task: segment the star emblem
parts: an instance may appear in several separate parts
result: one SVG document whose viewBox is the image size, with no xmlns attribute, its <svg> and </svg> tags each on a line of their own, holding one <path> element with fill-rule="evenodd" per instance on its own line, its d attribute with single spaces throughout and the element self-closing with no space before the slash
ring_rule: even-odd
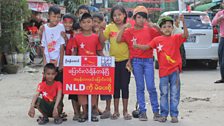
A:
<svg viewBox="0 0 224 126">
<path fill-rule="evenodd" d="M 160 45 L 158 47 L 157 45 L 158 52 L 162 51 L 163 45 L 158 44 Z"/>
<path fill-rule="evenodd" d="M 86 45 L 82 42 L 80 46 L 82 48 L 86 47 L 84 46 Z"/>
<path fill-rule="evenodd" d="M 47 97 L 45 96 L 47 96 L 47 92 L 44 91 L 43 94 L 43 96 Z"/>
<path fill-rule="evenodd" d="M 133 42 L 133 46 L 135 44 L 137 44 L 137 38 L 133 37 L 131 41 Z"/>
</svg>

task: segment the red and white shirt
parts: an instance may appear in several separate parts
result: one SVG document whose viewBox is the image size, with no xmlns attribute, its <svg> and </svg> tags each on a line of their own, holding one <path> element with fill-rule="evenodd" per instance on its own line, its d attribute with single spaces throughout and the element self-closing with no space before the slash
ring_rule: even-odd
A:
<svg viewBox="0 0 224 126">
<path fill-rule="evenodd" d="M 95 56 L 98 54 L 95 52 L 102 50 L 102 48 L 101 44 L 99 40 L 99 38 L 97 34 L 91 33 L 93 34 L 89 36 L 85 36 L 81 33 L 80 33 L 78 34 L 77 34 L 73 40 L 74 49 L 75 48 L 79 49 L 78 50 L 78 55 L 81 56 Z"/>
<path fill-rule="evenodd" d="M 45 80 L 44 82 L 42 82 L 38 84 L 37 93 L 38 91 L 41 95 L 42 94 L 43 99 L 49 102 L 51 102 L 57 99 L 56 98 L 56 97 L 59 90 L 62 90 L 62 86 L 61 82 L 57 81 L 56 81 L 51 85 L 47 85 Z"/>
<path fill-rule="evenodd" d="M 160 34 L 157 30 L 153 28 L 145 27 L 143 29 L 137 30 L 136 29 L 132 27 L 133 28 L 129 28 L 126 30 L 125 31 L 122 36 L 122 40 L 120 41 L 123 41 L 127 43 L 129 48 L 130 54 L 130 58 L 152 58 L 153 56 L 153 50 L 142 50 L 133 48 L 133 43 L 139 44 L 142 45 L 148 45 L 152 39 L 160 35 Z"/>
<path fill-rule="evenodd" d="M 180 47 L 182 43 L 186 41 L 186 38 L 184 38 L 183 39 L 182 34 L 175 34 L 177 35 L 167 36 L 161 36 L 157 37 L 154 39 L 149 43 L 149 46 L 156 49 L 157 50 L 157 54 L 159 65 L 159 76 L 162 77 L 167 76 L 172 73 L 178 70 L 181 71 L 182 69 L 182 62 L 180 52 Z"/>
</svg>

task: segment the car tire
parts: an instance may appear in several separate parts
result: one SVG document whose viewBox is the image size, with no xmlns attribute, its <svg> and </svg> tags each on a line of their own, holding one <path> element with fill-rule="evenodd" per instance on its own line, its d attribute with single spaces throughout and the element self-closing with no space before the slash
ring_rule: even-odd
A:
<svg viewBox="0 0 224 126">
<path fill-rule="evenodd" d="M 159 69 L 159 64 L 157 60 L 155 60 L 155 69 Z"/>
<path fill-rule="evenodd" d="M 208 67 L 211 69 L 216 69 L 218 64 L 218 61 L 214 60 L 208 62 Z"/>
</svg>

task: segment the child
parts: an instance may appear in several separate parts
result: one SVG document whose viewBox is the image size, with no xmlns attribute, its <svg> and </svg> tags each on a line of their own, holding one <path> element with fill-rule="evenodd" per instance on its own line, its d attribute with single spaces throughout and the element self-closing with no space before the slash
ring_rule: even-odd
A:
<svg viewBox="0 0 224 126">
<path fill-rule="evenodd" d="M 101 44 L 100 44 L 98 35 L 92 33 L 93 21 L 91 14 L 85 13 L 81 16 L 80 21 L 80 26 L 82 29 L 81 33 L 77 34 L 74 39 L 74 48 L 77 48 L 74 50 L 77 50 L 77 55 L 82 56 L 92 56 L 103 55 L 102 53 L 102 49 Z M 87 95 L 78 95 L 78 100 L 83 109 L 83 114 L 78 121 L 81 122 L 85 122 L 87 118 Z M 98 95 L 92 95 L 92 106 L 96 106 L 97 96 Z M 95 116 L 97 115 L 92 114 L 91 120 L 94 122 L 97 122 L 98 120 L 99 119 Z M 76 55 L 75 53 L 74 55 Z"/>
<path fill-rule="evenodd" d="M 66 45 L 65 55 L 72 55 L 73 50 L 72 46 L 73 48 L 73 43 L 72 39 L 73 39 L 75 32 L 74 34 L 73 27 L 74 23 L 76 23 L 75 17 L 71 14 L 65 14 L 63 17 L 63 24 L 65 28 L 65 34 L 63 34 L 63 38 L 64 38 L 67 44 Z M 68 99 L 71 99 L 72 105 L 74 112 L 73 120 L 76 121 L 79 119 L 80 113 L 80 105 L 78 103 L 78 99 L 77 95 L 69 95 Z"/>
<path fill-rule="evenodd" d="M 93 32 L 97 34 L 99 34 L 100 28 L 105 28 L 101 26 L 104 25 L 105 25 L 104 16 L 100 14 L 97 13 L 93 15 Z"/>
<path fill-rule="evenodd" d="M 94 33 L 98 35 L 99 35 L 99 31 L 101 27 L 102 23 L 104 23 L 104 18 L 102 14 L 96 13 L 93 15 L 93 30 L 92 28 L 93 32 Z M 95 107 L 93 108 L 96 109 L 92 111 L 94 111 L 96 115 L 100 115 L 103 113 L 99 110 L 98 105 L 98 101 L 99 97 L 97 97 L 97 103 Z M 104 46 L 101 42 L 101 46 L 104 47 Z"/>
<path fill-rule="evenodd" d="M 59 115 L 63 112 L 62 111 L 63 104 L 61 100 L 62 96 L 62 86 L 61 82 L 57 81 L 54 80 L 55 77 L 57 73 L 56 72 L 56 68 L 54 64 L 50 63 L 49 63 L 45 65 L 44 70 L 44 77 L 46 81 L 42 82 L 38 85 L 37 92 L 34 96 L 29 110 L 28 115 L 33 118 L 35 114 L 35 108 L 39 110 L 43 117 L 39 117 L 39 119 L 37 120 L 40 125 L 48 123 L 49 121 L 48 117 L 53 117 L 54 119 L 54 123 L 56 124 L 60 124 L 63 122 L 62 117 L 61 119 Z M 38 97 L 42 94 L 42 98 Z"/>
<path fill-rule="evenodd" d="M 120 115 L 119 110 L 119 105 L 120 91 L 122 91 L 123 112 L 124 120 L 128 120 L 132 119 L 132 117 L 128 112 L 128 107 L 129 91 L 130 73 L 126 68 L 126 63 L 128 62 L 129 56 L 129 52 L 128 47 L 126 43 L 117 43 L 116 41 L 116 37 L 118 32 L 123 26 L 126 23 L 127 15 L 125 10 L 124 7 L 117 5 L 119 6 L 114 6 L 111 11 L 111 17 L 112 23 L 106 26 L 106 28 L 103 33 L 101 28 L 100 31 L 100 41 L 103 42 L 106 40 L 110 39 L 110 56 L 114 56 L 115 58 L 115 76 L 114 95 L 114 113 L 111 117 L 112 120 L 118 119 Z M 111 97 L 110 96 L 106 97 L 105 96 L 106 103 L 107 101 L 107 106 L 105 112 L 110 113 L 110 103 Z"/>
<path fill-rule="evenodd" d="M 147 45 L 145 45 L 135 44 L 134 47 L 140 49 L 145 50 L 154 48 L 157 49 L 158 60 L 159 64 L 160 90 L 160 103 L 161 115 L 162 117 L 158 120 L 161 122 L 166 122 L 169 111 L 170 111 L 171 118 L 171 122 L 173 123 L 177 123 L 178 121 L 178 113 L 179 115 L 178 106 L 180 98 L 180 81 L 179 74 L 181 71 L 182 66 L 182 62 L 180 53 L 179 49 L 182 43 L 185 42 L 188 36 L 188 31 L 186 25 L 184 21 L 184 16 L 182 15 L 181 14 L 180 19 L 183 23 L 184 28 L 184 32 L 181 34 L 172 35 L 173 27 L 173 20 L 171 17 L 167 16 L 163 17 L 159 19 L 158 23 L 163 34 L 164 35 L 155 38 Z M 169 105 L 168 99 L 170 99 L 170 103 Z M 170 93 L 170 98 L 168 98 L 168 97 Z"/>
<path fill-rule="evenodd" d="M 63 34 L 63 38 L 65 39 L 66 46 L 65 55 L 71 55 L 72 53 L 72 42 L 70 40 L 74 37 L 73 24 L 76 22 L 74 16 L 71 14 L 65 14 L 63 17 L 63 24 L 65 28 L 65 34 Z"/>
<path fill-rule="evenodd" d="M 139 116 L 139 120 L 142 121 L 147 121 L 145 98 L 144 90 L 145 88 L 145 81 L 146 83 L 146 87 L 148 91 L 152 108 L 154 115 L 153 119 L 157 122 L 160 116 L 159 113 L 159 107 L 157 93 L 155 86 L 154 80 L 154 76 L 153 55 L 153 50 L 146 50 L 135 49 L 133 48 L 133 44 L 149 44 L 150 41 L 155 37 L 160 35 L 158 31 L 154 28 L 150 26 L 145 26 L 145 25 L 147 21 L 148 10 L 143 6 L 138 6 L 134 9 L 133 18 L 136 22 L 134 26 L 135 27 L 133 27 L 126 29 L 128 26 L 131 26 L 131 24 L 127 24 L 122 28 L 117 37 L 117 42 L 125 42 L 129 45 L 131 63 L 133 68 L 133 73 L 135 78 L 136 84 L 136 94 L 140 112 Z"/>
<path fill-rule="evenodd" d="M 43 59 L 44 65 L 46 65 L 48 63 L 53 63 L 58 69 L 60 72 L 62 69 L 63 65 L 64 47 L 65 41 L 61 34 L 61 33 L 66 31 L 65 30 L 64 25 L 59 23 L 60 19 L 60 9 L 59 7 L 55 5 L 50 7 L 48 12 L 49 16 L 49 23 L 48 23 L 44 25 L 44 29 L 42 35 L 42 41 Z M 63 78 L 59 77 L 61 80 L 60 79 L 61 83 Z M 61 76 L 63 75 L 58 75 Z"/>
<path fill-rule="evenodd" d="M 89 6 L 84 5 L 80 5 L 77 10 L 75 14 L 78 18 L 79 17 L 83 15 L 81 14 L 88 13 L 90 14 L 90 11 L 88 7 Z"/>
</svg>

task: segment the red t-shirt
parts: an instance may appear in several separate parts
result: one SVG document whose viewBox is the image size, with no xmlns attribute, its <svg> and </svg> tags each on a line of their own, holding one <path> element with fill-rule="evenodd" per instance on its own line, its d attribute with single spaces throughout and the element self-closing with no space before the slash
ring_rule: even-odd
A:
<svg viewBox="0 0 224 126">
<path fill-rule="evenodd" d="M 134 28 L 129 28 L 126 30 L 125 31 L 122 36 L 122 41 L 126 42 L 128 45 L 130 53 L 130 58 L 152 58 L 153 56 L 153 50 L 142 50 L 133 48 L 133 43 L 136 42 L 138 44 L 144 45 L 148 45 L 152 39 L 160 35 L 158 31 L 154 28 L 144 27 L 143 29 L 137 30 Z"/>
<path fill-rule="evenodd" d="M 38 84 L 37 92 L 41 92 L 39 93 L 42 94 L 43 99 L 49 102 L 51 102 L 57 99 L 56 98 L 56 97 L 59 90 L 62 90 L 62 86 L 61 82 L 57 81 L 53 82 L 55 83 L 51 85 L 47 85 L 45 80 L 44 82 L 42 82 Z"/>
<path fill-rule="evenodd" d="M 72 41 L 74 34 L 74 32 L 72 31 L 68 31 L 70 32 L 66 32 L 67 38 L 68 36 L 68 41 L 66 45 L 65 54 L 66 55 L 72 55 L 73 43 L 73 39 Z"/>
<path fill-rule="evenodd" d="M 101 44 L 99 40 L 99 38 L 97 34 L 91 33 L 93 34 L 89 36 L 85 36 L 81 33 L 80 33 L 76 35 L 73 41 L 74 45 L 74 48 L 78 48 L 78 55 L 81 56 L 95 56 L 98 54 L 95 52 L 102 50 L 102 48 Z"/>
<path fill-rule="evenodd" d="M 180 47 L 182 43 L 186 41 L 186 38 L 183 38 L 181 34 L 175 34 L 177 35 L 167 36 L 161 36 L 157 37 L 150 42 L 149 46 L 156 49 L 157 51 L 158 60 L 159 64 L 159 76 L 162 77 L 166 76 L 172 73 L 177 70 L 180 70 L 181 72 L 182 66 L 182 62 L 180 52 Z"/>
</svg>

